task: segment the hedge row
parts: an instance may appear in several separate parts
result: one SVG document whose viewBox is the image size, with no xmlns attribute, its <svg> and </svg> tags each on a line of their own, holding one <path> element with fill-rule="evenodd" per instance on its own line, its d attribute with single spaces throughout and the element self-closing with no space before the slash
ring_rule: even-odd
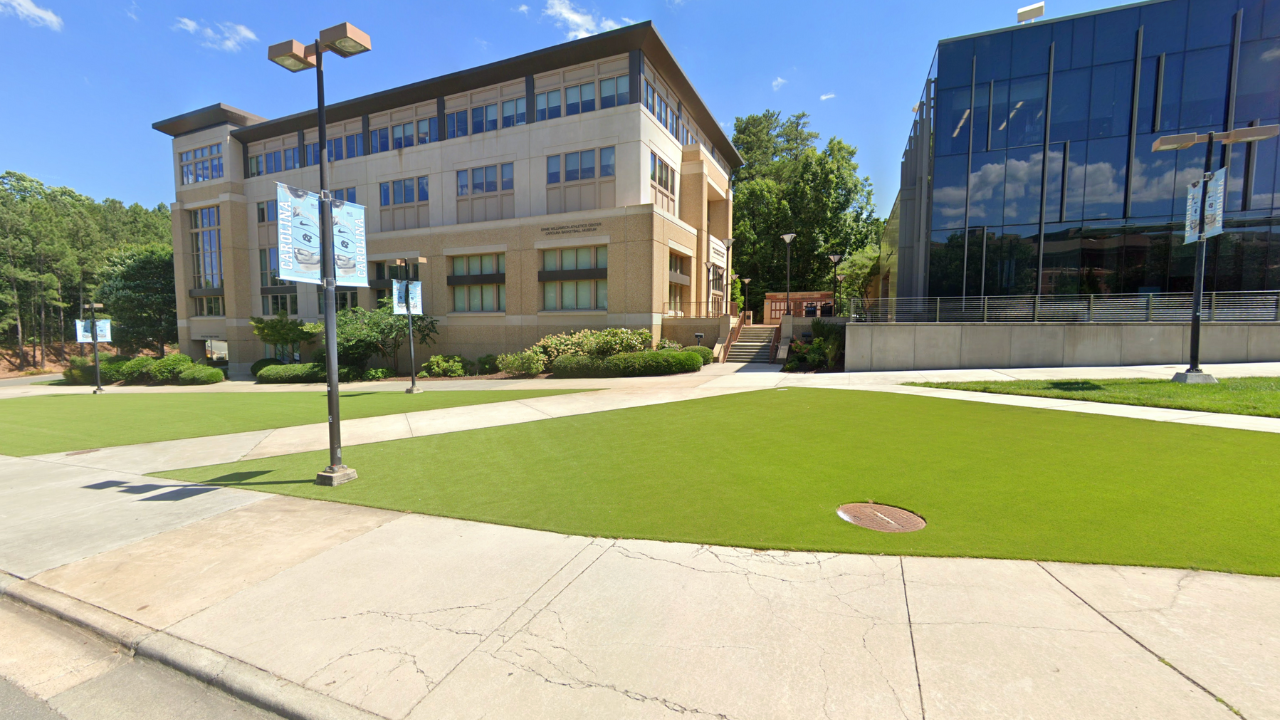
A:
<svg viewBox="0 0 1280 720">
<path fill-rule="evenodd" d="M 327 375 L 326 366 L 322 363 L 296 363 L 292 364 L 269 365 L 260 369 L 257 375 L 257 382 L 267 384 L 300 383 L 327 383 Z M 358 368 L 350 366 L 339 366 L 339 382 L 356 382 L 364 379 L 365 372 Z"/>
<path fill-rule="evenodd" d="M 194 364 L 190 357 L 180 353 L 171 353 L 160 359 L 144 356 L 131 358 L 121 355 L 100 358 L 100 377 L 103 384 L 123 383 L 128 384 L 159 383 L 164 384 L 212 384 L 226 379 L 221 370 L 207 366 Z M 63 375 L 68 383 L 88 385 L 95 382 L 94 364 L 90 358 L 73 357 Z"/>
<path fill-rule="evenodd" d="M 631 353 L 623 353 L 604 358 L 586 356 L 564 355 L 556 358 L 551 364 L 551 372 L 558 378 L 594 378 L 656 376 L 695 372 L 703 366 L 702 356 L 695 352 L 644 351 Z"/>
</svg>

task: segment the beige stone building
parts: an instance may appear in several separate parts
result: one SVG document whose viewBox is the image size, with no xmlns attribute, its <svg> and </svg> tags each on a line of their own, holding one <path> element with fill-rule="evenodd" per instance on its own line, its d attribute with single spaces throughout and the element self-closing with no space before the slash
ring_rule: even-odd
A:
<svg viewBox="0 0 1280 720">
<path fill-rule="evenodd" d="M 646 22 L 453 74 L 327 106 L 329 188 L 366 209 L 371 288 L 338 288 L 338 306 L 373 307 L 395 277 L 422 279 L 426 313 L 438 319 L 440 334 L 434 345 L 418 354 L 447 353 L 471 357 L 523 349 L 548 334 L 585 328 L 630 327 L 691 342 L 696 330 L 711 344 L 727 324 L 724 292 L 733 261 L 725 243 L 733 221 L 728 173 L 743 162 L 653 27 Z M 156 123 L 153 127 L 173 137 L 176 200 L 172 206 L 180 349 L 243 374 L 252 362 L 277 353 L 252 334 L 249 318 L 284 312 L 307 321 L 321 317 L 319 286 L 283 283 L 276 275 L 276 182 L 318 191 L 320 154 L 314 109 L 270 121 L 220 103 Z"/>
</svg>

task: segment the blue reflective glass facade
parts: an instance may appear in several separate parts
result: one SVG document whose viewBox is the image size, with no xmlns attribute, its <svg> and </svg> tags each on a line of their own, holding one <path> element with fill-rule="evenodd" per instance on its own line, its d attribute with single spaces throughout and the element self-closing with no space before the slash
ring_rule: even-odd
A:
<svg viewBox="0 0 1280 720">
<path fill-rule="evenodd" d="M 1164 0 L 1060 19 L 1050 19 L 990 33 L 940 42 L 915 118 L 902 167 L 902 189 L 895 207 L 894 269 L 897 296 L 1170 292 L 1191 290 L 1195 248 L 1182 244 L 1187 185 L 1203 171 L 1205 145 L 1169 152 L 1152 152 L 1152 141 L 1163 135 L 1280 123 L 1280 0 Z M 1276 139 L 1215 150 L 1215 167 L 1228 167 L 1227 232 L 1207 245 L 1206 291 L 1280 290 L 1280 142 Z"/>
</svg>

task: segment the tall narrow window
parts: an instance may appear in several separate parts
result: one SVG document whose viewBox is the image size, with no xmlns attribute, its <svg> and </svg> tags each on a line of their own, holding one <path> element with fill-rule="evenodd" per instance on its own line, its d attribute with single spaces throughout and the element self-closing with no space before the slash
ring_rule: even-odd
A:
<svg viewBox="0 0 1280 720">
<path fill-rule="evenodd" d="M 547 156 L 547 184 L 555 184 L 560 182 L 561 170 L 561 159 L 559 155 Z"/>
<path fill-rule="evenodd" d="M 220 228 L 220 207 L 213 207 L 189 211 L 189 215 L 193 287 L 198 289 L 223 287 Z"/>
</svg>

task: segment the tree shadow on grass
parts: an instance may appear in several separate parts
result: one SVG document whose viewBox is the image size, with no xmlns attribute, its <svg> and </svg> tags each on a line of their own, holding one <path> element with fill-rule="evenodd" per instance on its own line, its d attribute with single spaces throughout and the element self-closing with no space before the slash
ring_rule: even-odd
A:
<svg viewBox="0 0 1280 720">
<path fill-rule="evenodd" d="M 310 479 L 267 481 L 252 481 L 258 477 L 270 474 L 270 470 L 250 471 L 234 472 L 204 481 L 202 484 L 224 486 L 258 486 L 292 484 L 312 484 L 314 480 Z"/>
<path fill-rule="evenodd" d="M 1063 381 L 1052 381 L 1048 383 L 1050 389 L 1069 392 L 1081 392 L 1100 391 L 1105 390 L 1105 387 L 1096 383 L 1084 380 L 1065 380 Z"/>
</svg>

